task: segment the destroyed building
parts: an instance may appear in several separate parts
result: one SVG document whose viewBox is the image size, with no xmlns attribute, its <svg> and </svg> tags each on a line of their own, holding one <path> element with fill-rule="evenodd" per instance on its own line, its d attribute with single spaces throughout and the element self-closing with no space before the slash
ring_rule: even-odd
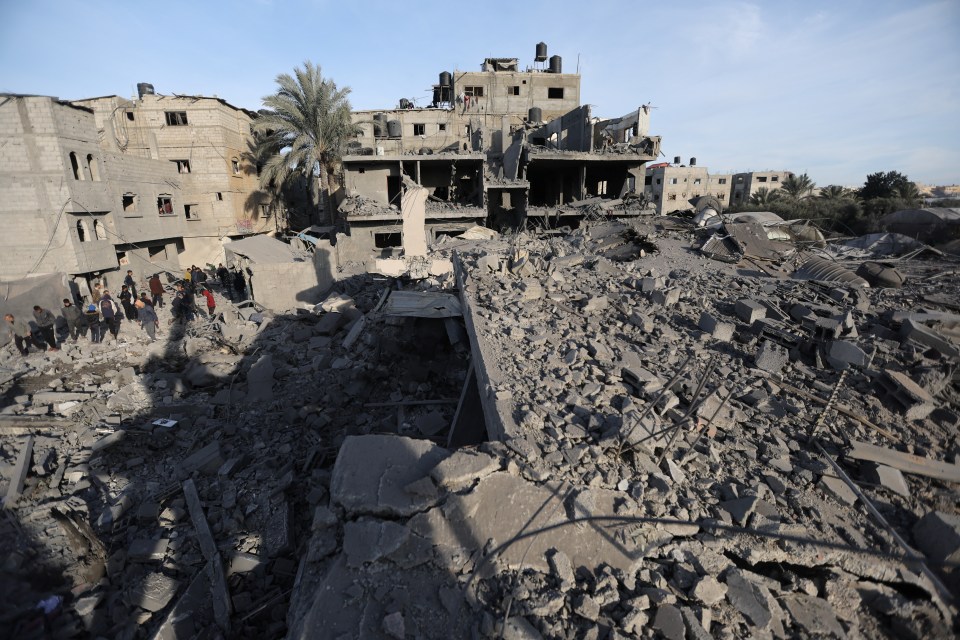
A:
<svg viewBox="0 0 960 640">
<path fill-rule="evenodd" d="M 101 148 L 95 113 L 89 108 L 47 96 L 0 95 L 0 203 L 8 231 L 0 239 L 3 255 L 0 265 L 0 275 L 13 278 L 57 272 L 72 275 L 80 294 L 88 293 L 91 279 L 114 271 L 107 284 L 119 286 L 127 267 L 141 274 L 178 268 L 186 226 L 182 212 L 185 205 L 181 178 L 173 164 L 162 160 L 128 156 Z"/>
<path fill-rule="evenodd" d="M 590 105 L 580 105 L 580 73 L 563 73 L 561 56 L 547 57 L 546 44 L 539 43 L 533 65 L 522 69 L 517 58 L 486 58 L 478 71 L 441 72 L 429 107 L 418 107 L 405 99 L 397 109 L 354 112 L 354 121 L 362 131 L 344 155 L 344 199 L 339 212 L 349 227 L 349 237 L 337 241 L 340 262 L 399 255 L 403 237 L 398 215 L 406 182 L 428 189 L 425 230 L 429 240 L 457 235 L 478 223 L 494 228 L 517 228 L 530 221 L 541 226 L 557 226 L 584 218 L 588 205 L 601 207 L 601 216 L 622 205 L 624 195 L 641 193 L 645 163 L 658 157 L 660 138 L 649 134 L 649 108 L 643 107 L 621 118 L 603 120 L 594 116 Z M 556 205 L 572 205 L 569 210 L 557 212 Z"/>
<path fill-rule="evenodd" d="M 217 97 L 158 94 L 149 83 L 139 83 L 137 100 L 108 96 L 72 101 L 93 110 L 101 147 L 126 159 L 145 158 L 164 161 L 176 170 L 183 197 L 175 211 L 185 220 L 180 261 L 186 264 L 216 264 L 223 259 L 222 243 L 232 239 L 275 230 L 275 206 L 270 195 L 259 189 L 257 164 L 252 155 L 253 141 L 251 126 L 256 112 L 234 106 Z M 140 194 L 130 193 L 136 199 Z"/>
</svg>

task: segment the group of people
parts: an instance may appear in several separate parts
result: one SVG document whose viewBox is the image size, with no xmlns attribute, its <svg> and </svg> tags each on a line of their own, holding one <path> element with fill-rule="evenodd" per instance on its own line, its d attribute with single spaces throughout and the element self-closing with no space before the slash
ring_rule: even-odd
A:
<svg viewBox="0 0 960 640">
<path fill-rule="evenodd" d="M 65 298 L 60 312 L 67 326 L 67 338 L 75 342 L 89 331 L 89 339 L 95 343 L 101 343 L 110 336 L 116 341 L 119 337 L 121 324 L 124 320 L 138 323 L 151 342 L 155 342 L 159 323 L 157 310 L 165 306 L 164 296 L 166 291 L 158 273 L 147 279 L 147 289 L 139 291 L 132 270 L 128 270 L 116 298 L 98 282 L 92 290 L 90 302 L 78 305 Z M 199 309 L 205 306 L 208 317 L 214 317 L 216 310 L 216 300 L 213 293 L 206 285 L 207 275 L 195 265 L 185 271 L 183 281 L 177 284 L 171 303 L 171 322 L 188 323 L 202 313 Z M 59 350 L 56 332 L 57 316 L 50 310 L 35 305 L 32 326 L 29 319 L 8 314 L 4 318 L 11 327 L 17 349 L 26 357 L 31 346 L 41 350 L 54 351 Z M 221 263 L 215 272 L 228 296 L 244 299 L 246 288 L 245 280 L 240 272 L 232 273 Z"/>
</svg>

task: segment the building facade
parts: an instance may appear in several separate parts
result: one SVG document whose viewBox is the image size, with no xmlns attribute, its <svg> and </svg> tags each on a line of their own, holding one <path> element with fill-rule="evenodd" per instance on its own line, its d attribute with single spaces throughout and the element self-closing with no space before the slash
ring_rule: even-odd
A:
<svg viewBox="0 0 960 640">
<path fill-rule="evenodd" d="M 182 188 L 182 215 L 185 222 L 182 262 L 200 265 L 215 264 L 223 260 L 223 243 L 252 234 L 275 231 L 275 214 L 271 197 L 259 188 L 257 166 L 252 154 L 254 144 L 251 128 L 256 112 L 235 107 L 217 97 L 156 95 L 151 85 L 140 84 L 138 98 L 134 100 L 111 96 L 75 101 L 74 104 L 89 107 L 94 111 L 103 149 L 126 157 L 161 160 L 175 171 Z"/>
<path fill-rule="evenodd" d="M 785 179 L 795 174 L 789 171 L 775 171 L 768 170 L 764 171 L 745 172 L 733 174 L 731 193 L 729 202 L 732 207 L 749 203 L 750 197 L 761 188 L 766 188 L 771 191 L 778 189 Z"/>
<path fill-rule="evenodd" d="M 169 163 L 143 158 L 129 159 L 101 148 L 93 109 L 45 96 L 1 95 L 0 100 L 0 213 L 9 232 L 0 236 L 0 276 L 15 279 L 42 273 L 61 272 L 73 276 L 81 295 L 87 292 L 91 278 L 105 280 L 109 286 L 118 286 L 127 268 L 140 275 L 179 267 L 179 257 L 183 250 L 184 218 L 182 214 L 183 196 L 180 177 Z"/>
</svg>

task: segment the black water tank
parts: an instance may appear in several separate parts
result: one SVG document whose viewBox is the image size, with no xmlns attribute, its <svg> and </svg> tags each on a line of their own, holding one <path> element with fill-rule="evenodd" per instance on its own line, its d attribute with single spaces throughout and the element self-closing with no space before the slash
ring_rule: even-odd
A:
<svg viewBox="0 0 960 640">
<path fill-rule="evenodd" d="M 554 55 L 549 58 L 549 72 L 558 74 L 562 73 L 562 58 L 558 55 Z"/>
<path fill-rule="evenodd" d="M 144 95 L 155 95 L 155 91 L 153 85 L 149 83 L 138 83 L 137 86 L 138 96 L 142 99 Z"/>
<path fill-rule="evenodd" d="M 528 121 L 532 123 L 538 123 L 542 121 L 542 109 L 539 107 L 531 107 L 528 112 Z"/>
<path fill-rule="evenodd" d="M 444 87 L 448 87 L 452 86 L 453 78 L 451 72 L 444 71 L 439 74 L 439 82 L 440 86 Z"/>
<path fill-rule="evenodd" d="M 388 137 L 393 138 L 398 138 L 402 137 L 402 126 L 400 120 L 390 120 L 387 124 Z"/>
<path fill-rule="evenodd" d="M 547 49 L 547 45 L 543 42 L 541 42 L 536 45 L 536 52 L 535 61 L 539 62 L 543 62 L 547 60 L 548 56 Z"/>
<path fill-rule="evenodd" d="M 679 165 L 681 162 L 681 157 L 679 156 L 675 156 L 674 159 L 674 163 L 675 165 Z"/>
<path fill-rule="evenodd" d="M 697 159 L 695 158 L 697 157 L 691 157 L 689 162 L 689 166 L 696 166 Z"/>
</svg>

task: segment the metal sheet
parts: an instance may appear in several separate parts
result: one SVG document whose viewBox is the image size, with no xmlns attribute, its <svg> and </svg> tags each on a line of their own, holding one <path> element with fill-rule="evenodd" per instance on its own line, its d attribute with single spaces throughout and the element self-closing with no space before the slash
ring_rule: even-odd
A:
<svg viewBox="0 0 960 640">
<path fill-rule="evenodd" d="M 391 294 L 384 307 L 385 315 L 427 318 L 445 318 L 462 316 L 462 310 L 460 302 L 453 294 L 409 291 L 398 291 Z"/>
</svg>

